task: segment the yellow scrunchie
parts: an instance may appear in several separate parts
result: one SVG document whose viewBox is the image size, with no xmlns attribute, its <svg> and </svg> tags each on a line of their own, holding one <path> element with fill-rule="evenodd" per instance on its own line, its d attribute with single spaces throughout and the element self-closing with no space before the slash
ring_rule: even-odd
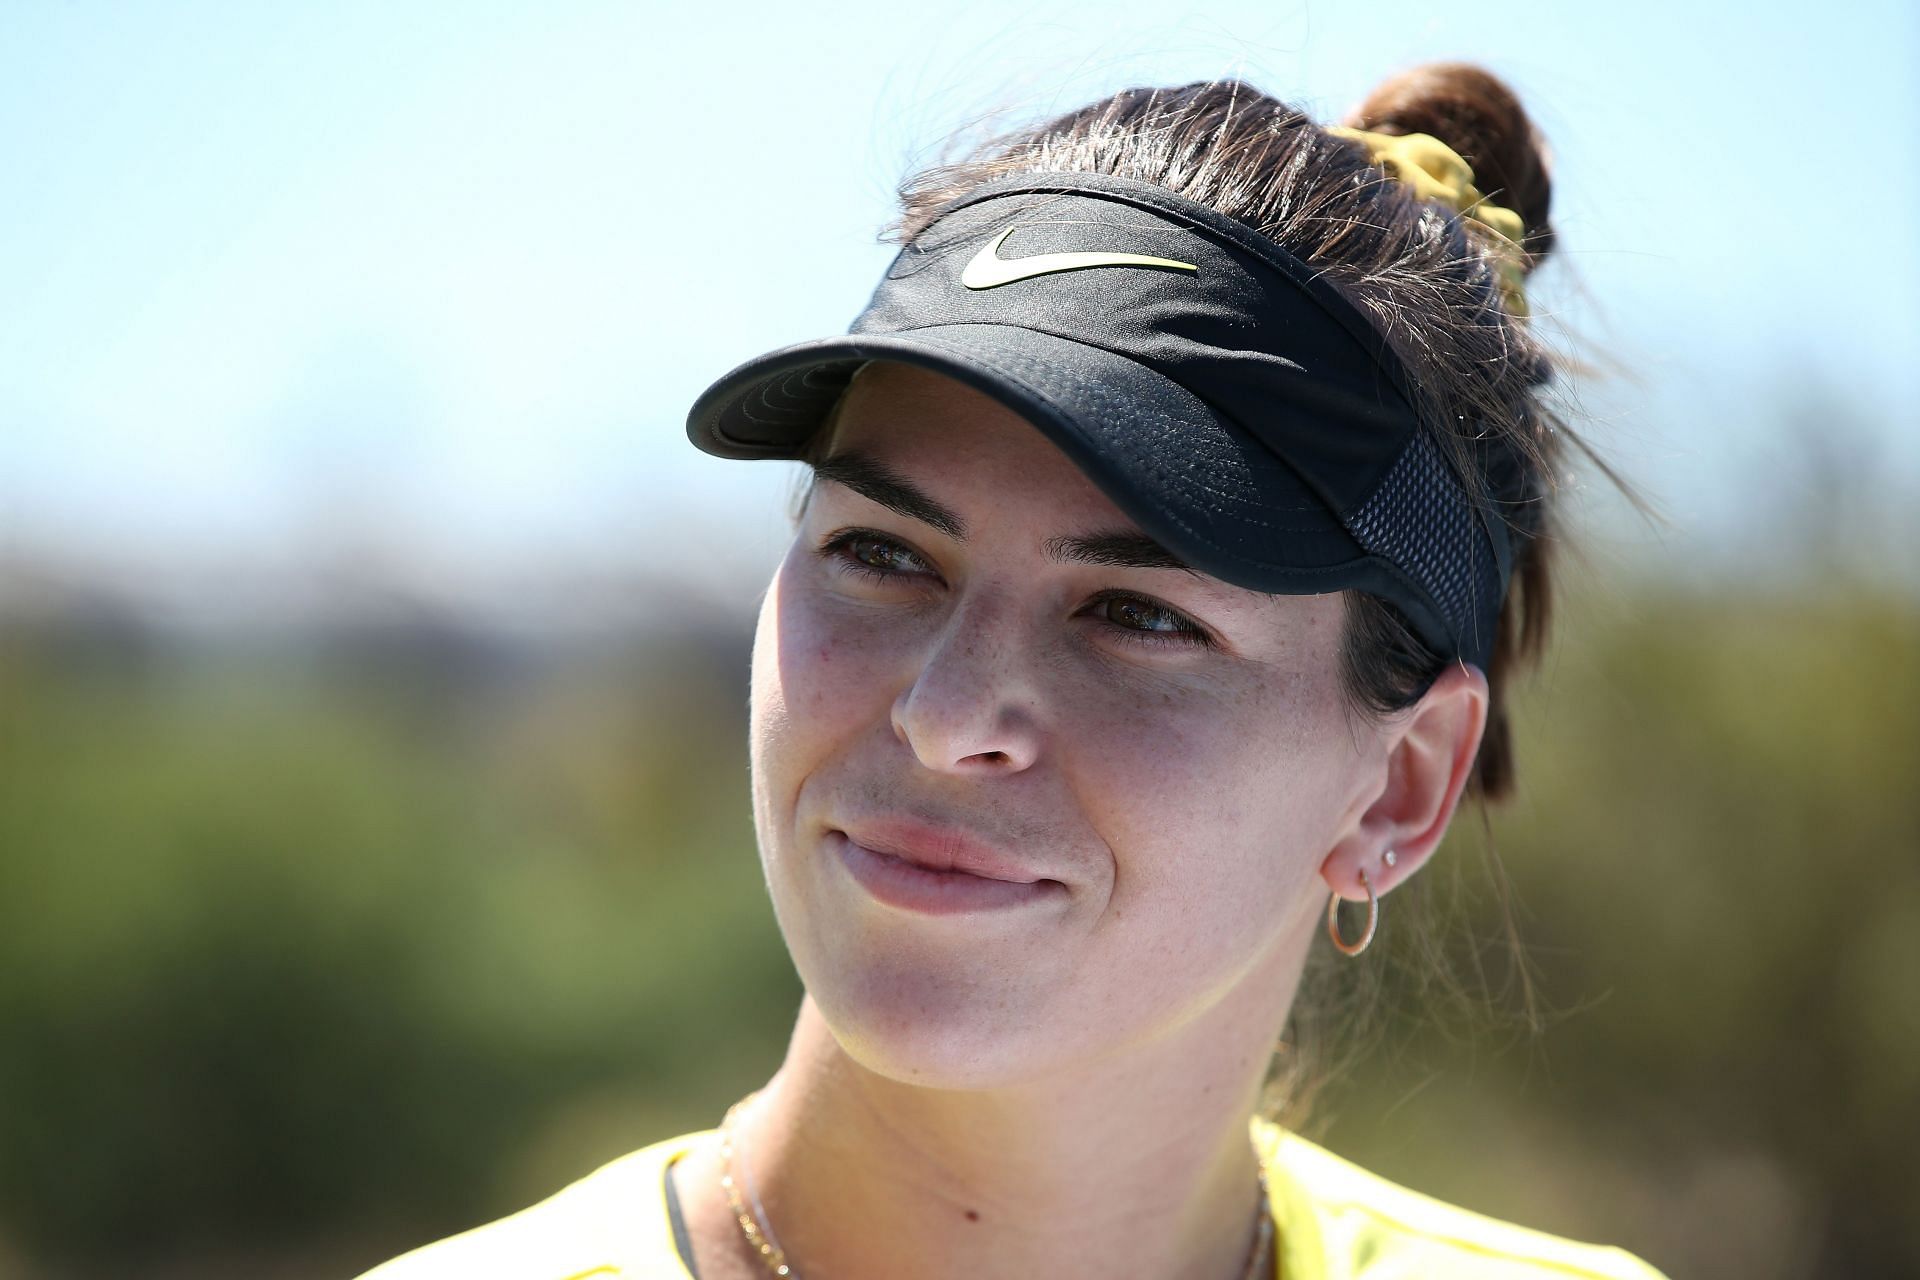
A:
<svg viewBox="0 0 1920 1280">
<path fill-rule="evenodd" d="M 1475 187 L 1471 166 L 1443 141 L 1424 133 L 1392 135 L 1342 126 L 1326 126 L 1326 132 L 1362 143 L 1375 163 L 1412 188 L 1418 198 L 1440 201 L 1493 232 L 1497 282 L 1507 311 L 1522 318 L 1529 314 L 1524 291 L 1524 222 L 1515 210 L 1488 202 Z"/>
</svg>

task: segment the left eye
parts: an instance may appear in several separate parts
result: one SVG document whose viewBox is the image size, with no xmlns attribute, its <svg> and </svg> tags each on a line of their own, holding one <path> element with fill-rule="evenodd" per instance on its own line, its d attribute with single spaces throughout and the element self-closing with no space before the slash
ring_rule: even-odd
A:
<svg viewBox="0 0 1920 1280">
<path fill-rule="evenodd" d="M 1098 598 L 1091 607 L 1095 615 L 1123 630 L 1140 633 L 1145 638 L 1206 644 L 1210 640 L 1203 629 L 1178 612 L 1140 597 L 1118 594 L 1109 594 Z"/>
</svg>

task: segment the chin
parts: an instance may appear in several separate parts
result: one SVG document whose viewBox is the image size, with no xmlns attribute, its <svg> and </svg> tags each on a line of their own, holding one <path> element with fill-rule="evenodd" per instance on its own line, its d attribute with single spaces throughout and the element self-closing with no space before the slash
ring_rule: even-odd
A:
<svg viewBox="0 0 1920 1280">
<path fill-rule="evenodd" d="M 914 961 L 865 965 L 842 953 L 817 968 L 796 955 L 795 960 L 813 1006 L 843 1052 L 869 1072 L 905 1084 L 947 1090 L 984 1090 L 1028 1083 L 1067 1067 L 1079 1056 L 1061 1021 L 1036 995 L 987 975 L 959 976 L 923 970 Z"/>
<path fill-rule="evenodd" d="M 1048 954 L 1049 928 L 952 918 L 919 918 L 875 908 L 815 846 L 802 851 L 783 841 L 763 842 L 764 869 L 777 923 L 813 1010 L 842 1052 L 863 1068 L 888 1079 L 929 1088 L 975 1090 L 1009 1086 L 1048 1075 L 1099 1048 L 1074 1043 L 1074 1022 L 1055 994 L 1071 983 L 1063 953 Z"/>
<path fill-rule="evenodd" d="M 842 1051 L 865 1070 L 898 1083 L 948 1091 L 986 1091 L 1029 1083 L 1047 1074 L 1045 1051 L 1022 1043 L 1023 1036 L 998 1034 L 992 1027 L 930 1017 L 918 1010 L 902 1014 L 862 1007 L 850 1016 L 822 1009 L 823 1017 Z"/>
</svg>

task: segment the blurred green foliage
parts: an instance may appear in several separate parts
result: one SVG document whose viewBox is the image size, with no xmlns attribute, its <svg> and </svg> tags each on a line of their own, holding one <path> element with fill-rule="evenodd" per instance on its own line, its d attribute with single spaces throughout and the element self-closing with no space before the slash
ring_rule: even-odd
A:
<svg viewBox="0 0 1920 1280">
<path fill-rule="evenodd" d="M 17 621 L 0 630 L 0 1275 L 348 1275 L 388 1254 L 529 1203 L 618 1152 L 702 1126 L 778 1065 L 799 991 L 767 905 L 752 841 L 745 754 L 746 634 L 661 636 L 591 650 L 527 652 L 445 628 L 358 629 L 273 644 L 162 641 L 139 627 Z M 1838 582 L 1756 594 L 1587 580 L 1565 607 L 1563 641 L 1516 702 L 1522 797 L 1490 824 L 1551 1019 L 1538 1039 L 1474 1036 L 1427 1017 L 1416 975 L 1386 993 L 1403 1030 L 1328 1095 L 1331 1145 L 1431 1193 L 1544 1228 L 1635 1248 L 1679 1278 L 1920 1275 L 1920 1087 L 1920 606 L 1908 595 Z M 1454 927 L 1468 945 L 1501 931 L 1474 816 L 1463 810 L 1442 856 L 1466 872 Z M 1437 873 L 1406 892 L 1447 893 Z"/>
<path fill-rule="evenodd" d="M 1582 583 L 1559 621 L 1566 638 L 1516 703 L 1522 795 L 1491 822 L 1493 844 L 1519 898 L 1515 911 L 1548 1014 L 1541 1036 L 1470 1039 L 1403 1002 L 1403 1051 L 1364 1066 L 1342 1098 L 1331 1139 L 1350 1154 L 1415 1186 L 1550 1230 L 1632 1246 L 1678 1277 L 1907 1276 L 1920 1274 L 1920 1176 L 1912 1157 L 1920 1138 L 1920 601 L 1839 579 L 1742 592 Z M 1447 841 L 1469 884 L 1451 925 L 1457 940 L 1484 943 L 1502 932 L 1473 814 L 1461 812 Z M 1440 877 L 1408 889 L 1445 892 Z"/>
</svg>

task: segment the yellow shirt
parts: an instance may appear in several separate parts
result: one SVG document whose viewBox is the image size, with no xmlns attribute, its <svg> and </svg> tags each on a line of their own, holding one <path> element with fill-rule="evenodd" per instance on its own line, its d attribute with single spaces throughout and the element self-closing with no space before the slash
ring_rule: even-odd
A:
<svg viewBox="0 0 1920 1280">
<path fill-rule="evenodd" d="M 1665 1280 L 1653 1267 L 1621 1249 L 1575 1242 L 1489 1218 L 1406 1189 L 1362 1169 L 1257 1116 L 1251 1124 L 1265 1167 L 1279 1248 L 1277 1280 Z M 706 1134 L 693 1132 L 629 1153 L 528 1209 L 401 1256 L 365 1274 L 360 1280 L 691 1280 L 678 1249 L 665 1195 L 666 1168 Z"/>
</svg>

